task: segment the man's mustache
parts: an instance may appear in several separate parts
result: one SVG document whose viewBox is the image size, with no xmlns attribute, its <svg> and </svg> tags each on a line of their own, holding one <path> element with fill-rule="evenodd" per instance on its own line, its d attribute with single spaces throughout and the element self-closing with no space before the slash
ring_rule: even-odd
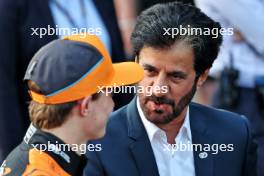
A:
<svg viewBox="0 0 264 176">
<path fill-rule="evenodd" d="M 150 96 L 146 97 L 146 102 L 149 101 L 151 101 L 157 104 L 167 104 L 173 106 L 175 105 L 173 104 L 175 104 L 173 100 L 165 98 L 166 97 L 158 97 L 151 95 L 153 96 Z"/>
</svg>

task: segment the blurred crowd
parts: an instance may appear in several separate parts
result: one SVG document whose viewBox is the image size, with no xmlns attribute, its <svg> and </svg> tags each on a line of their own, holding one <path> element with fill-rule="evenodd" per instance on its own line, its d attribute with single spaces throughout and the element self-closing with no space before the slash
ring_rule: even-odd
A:
<svg viewBox="0 0 264 176">
<path fill-rule="evenodd" d="M 30 60 L 36 51 L 44 45 L 55 39 L 64 37 L 65 34 L 44 35 L 42 38 L 33 31 L 36 29 L 46 28 L 49 26 L 55 29 L 60 28 L 78 29 L 83 28 L 100 29 L 100 37 L 111 54 L 114 63 L 122 61 L 134 59 L 133 49 L 130 42 L 130 36 L 133 30 L 135 24 L 136 18 L 141 11 L 157 3 L 170 2 L 166 0 L 77 0 L 73 1 L 59 0 L 0 0 L 0 36 L 1 40 L 0 45 L 0 73 L 1 77 L 0 86 L 0 163 L 14 147 L 20 143 L 26 130 L 29 125 L 29 119 L 27 111 L 28 101 L 30 100 L 26 86 L 23 82 L 23 77 L 27 66 Z M 224 42 L 219 55 L 210 72 L 210 76 L 204 86 L 199 89 L 195 97 L 194 101 L 206 105 L 229 110 L 246 116 L 251 123 L 253 133 L 253 137 L 258 146 L 258 176 L 264 176 L 264 54 L 264 0 L 236 0 L 232 1 L 224 0 L 181 0 L 181 2 L 196 5 L 210 17 L 221 23 L 223 28 L 233 28 L 233 35 L 224 35 Z M 132 99 L 133 95 L 120 95 L 114 97 L 116 109 L 126 104 Z"/>
</svg>

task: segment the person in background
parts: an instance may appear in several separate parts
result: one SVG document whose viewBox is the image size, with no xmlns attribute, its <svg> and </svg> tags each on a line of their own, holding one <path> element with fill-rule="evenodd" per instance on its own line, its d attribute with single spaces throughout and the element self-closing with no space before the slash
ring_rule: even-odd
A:
<svg viewBox="0 0 264 176">
<path fill-rule="evenodd" d="M 159 3 L 163 3 L 172 2 L 176 0 L 151 0 L 153 1 L 145 0 L 114 0 L 116 10 L 117 14 L 118 23 L 121 31 L 122 37 L 124 43 L 124 47 L 126 52 L 127 57 L 133 59 L 133 49 L 130 40 L 131 35 L 135 25 L 137 15 L 144 10 L 155 4 Z M 194 4 L 193 0 L 177 0 L 177 2 L 181 2 L 187 4 Z"/>
<path fill-rule="evenodd" d="M 114 64 L 125 60 L 122 40 L 117 22 L 113 0 L 101 1 L 103 0 L 76 0 L 72 1 L 64 0 L 0 0 L 0 36 L 1 40 L 0 45 L 0 75 L 1 75 L 0 90 L 0 163 L 7 155 L 21 140 L 29 124 L 28 112 L 27 110 L 29 98 L 25 84 L 23 84 L 23 76 L 29 62 L 33 55 L 43 46 L 51 41 L 72 33 L 85 32 L 90 32 L 99 36 L 104 43 L 113 59 Z M 133 97 L 125 94 L 113 97 L 117 108 L 127 103 Z M 40 35 L 41 31 L 43 33 L 50 28 L 51 32 L 46 31 L 46 35 Z M 53 33 L 52 29 L 60 32 Z"/>
<path fill-rule="evenodd" d="M 88 150 L 94 151 L 102 149 L 100 145 L 90 146 L 86 145 L 87 140 L 100 138 L 104 136 L 108 116 L 112 112 L 114 105 L 111 93 L 107 89 L 114 86 L 132 84 L 138 82 L 143 76 L 143 69 L 136 63 L 130 62 L 113 64 L 109 55 L 104 45 L 97 36 L 85 34 L 85 36 L 75 35 L 55 40 L 41 48 L 33 57 L 28 66 L 24 79 L 27 83 L 32 100 L 30 103 L 29 110 L 31 124 L 21 144 L 12 151 L 3 163 L 0 169 L 0 175 L 16 176 L 20 175 L 27 176 L 81 176 L 86 162 L 84 154 Z M 104 92 L 98 88 L 103 87 Z"/>
<path fill-rule="evenodd" d="M 251 124 L 254 139 L 258 145 L 257 154 L 258 155 L 257 168 L 258 176 L 264 176 L 264 169 L 263 165 L 264 161 L 264 115 L 263 111 L 264 106 L 263 102 L 264 98 L 264 46 L 263 38 L 264 36 L 264 23 L 264 0 L 237 0 L 233 1 L 223 0 L 219 1 L 207 0 L 196 0 L 196 4 L 208 15 L 221 23 L 224 29 L 232 28 L 232 35 L 225 35 L 223 46 L 217 60 L 213 66 L 210 74 L 214 77 L 219 79 L 219 88 L 215 91 L 215 95 L 213 98 L 213 106 L 226 109 L 247 116 Z"/>
</svg>

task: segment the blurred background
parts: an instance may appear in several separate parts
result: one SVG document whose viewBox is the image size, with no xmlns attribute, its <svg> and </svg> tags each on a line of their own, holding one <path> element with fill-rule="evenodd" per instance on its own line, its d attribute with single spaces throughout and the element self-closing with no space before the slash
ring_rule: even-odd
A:
<svg viewBox="0 0 264 176">
<path fill-rule="evenodd" d="M 157 3 L 171 2 L 164 0 L 0 0 L 0 54 L 0 74 L 1 78 L 0 85 L 0 163 L 14 147 L 20 143 L 29 124 L 29 118 L 27 112 L 28 101 L 30 100 L 23 79 L 24 73 L 29 62 L 36 51 L 44 45 L 53 40 L 58 38 L 62 38 L 64 34 L 45 35 L 41 38 L 37 35 L 32 34 L 34 30 L 48 27 L 57 28 L 67 28 L 72 30 L 84 28 L 89 28 L 100 29 L 100 34 L 99 36 L 106 46 L 112 57 L 113 62 L 118 62 L 133 59 L 133 53 L 130 41 L 130 36 L 132 32 L 136 21 L 136 17 L 145 9 Z M 264 0 L 235 0 L 231 1 L 225 0 L 181 0 L 181 2 L 197 6 L 209 16 L 220 22 L 223 28 L 233 28 L 233 35 L 225 35 L 223 45 L 221 51 L 210 72 L 210 76 L 204 86 L 199 88 L 193 101 L 209 106 L 226 109 L 246 116 L 251 123 L 254 139 L 258 145 L 258 176 L 264 176 L 264 166 L 259 163 L 264 163 Z M 116 109 L 128 103 L 134 95 L 115 95 Z"/>
</svg>

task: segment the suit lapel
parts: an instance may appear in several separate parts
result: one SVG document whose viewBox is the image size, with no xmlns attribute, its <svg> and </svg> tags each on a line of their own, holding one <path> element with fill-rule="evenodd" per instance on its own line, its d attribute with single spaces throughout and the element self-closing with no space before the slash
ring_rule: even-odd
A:
<svg viewBox="0 0 264 176">
<path fill-rule="evenodd" d="M 128 135 L 131 140 L 130 147 L 131 152 L 134 158 L 136 164 L 139 171 L 140 175 L 144 176 L 149 175 L 153 176 L 157 176 L 159 175 L 158 170 L 155 159 L 150 142 L 149 140 L 143 124 L 138 113 L 138 111 L 136 105 L 136 98 L 134 98 L 128 106 L 127 110 L 128 126 Z"/>
<path fill-rule="evenodd" d="M 207 126 L 206 125 L 206 120 L 204 117 L 208 114 L 203 114 L 198 106 L 200 105 L 191 104 L 190 107 L 190 123 L 192 135 L 192 143 L 195 144 L 200 144 L 204 147 L 202 147 L 203 150 L 201 151 L 200 152 L 199 147 L 197 151 L 194 150 L 194 160 L 196 176 L 213 176 L 213 156 L 212 151 L 208 151 L 208 144 L 211 147 L 213 143 L 212 137 L 209 135 Z M 206 150 L 205 146 L 207 146 Z"/>
<path fill-rule="evenodd" d="M 128 135 L 131 140 L 130 147 L 131 152 L 135 160 L 137 167 L 139 170 L 140 175 L 146 175 L 157 176 L 159 175 L 157 166 L 151 145 L 147 135 L 146 131 L 138 113 L 136 105 L 136 99 L 135 97 L 129 105 L 127 109 Z M 213 176 L 213 155 L 211 151 L 206 150 L 205 146 L 212 146 L 213 142 L 212 138 L 209 134 L 208 129 L 206 125 L 206 119 L 204 118 L 205 114 L 202 113 L 198 105 L 190 104 L 190 122 L 192 133 L 192 140 L 193 144 L 200 144 L 203 146 L 202 151 L 198 150 L 194 152 L 194 160 L 195 170 L 196 176 Z"/>
</svg>

